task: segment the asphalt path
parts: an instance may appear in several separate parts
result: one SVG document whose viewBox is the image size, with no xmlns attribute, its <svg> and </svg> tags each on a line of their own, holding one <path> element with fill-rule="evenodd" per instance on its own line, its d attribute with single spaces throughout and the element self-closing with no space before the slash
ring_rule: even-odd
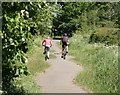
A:
<svg viewBox="0 0 120 95">
<path fill-rule="evenodd" d="M 74 79 L 77 74 L 83 71 L 83 68 L 80 66 L 69 60 L 74 57 L 70 56 L 67 56 L 66 60 L 62 59 L 61 56 L 61 51 L 56 44 L 59 40 L 53 40 L 53 46 L 50 48 L 56 51 L 53 54 L 57 57 L 56 59 L 52 59 L 48 60 L 48 62 L 51 66 L 50 70 L 49 70 L 46 72 L 42 74 L 39 74 L 36 78 L 37 84 L 41 86 L 43 90 L 44 93 L 88 93 L 87 91 L 82 88 L 82 87 L 75 84 L 74 83 Z"/>
</svg>

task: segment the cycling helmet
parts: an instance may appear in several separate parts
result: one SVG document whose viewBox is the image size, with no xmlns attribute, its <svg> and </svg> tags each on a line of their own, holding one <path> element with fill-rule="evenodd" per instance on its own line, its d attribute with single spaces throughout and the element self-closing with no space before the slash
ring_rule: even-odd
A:
<svg viewBox="0 0 120 95">
<path fill-rule="evenodd" d="M 66 32 L 65 34 L 64 32 L 63 36 L 67 36 Z"/>
</svg>

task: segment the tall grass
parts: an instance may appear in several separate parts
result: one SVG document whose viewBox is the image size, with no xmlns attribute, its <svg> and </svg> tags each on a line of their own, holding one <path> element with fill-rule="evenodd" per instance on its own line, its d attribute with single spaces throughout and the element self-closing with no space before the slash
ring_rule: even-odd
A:
<svg viewBox="0 0 120 95">
<path fill-rule="evenodd" d="M 22 87 L 26 92 L 27 93 L 43 93 L 42 88 L 39 86 L 38 85 L 36 81 L 35 83 L 35 79 L 37 75 L 38 74 L 39 74 L 43 72 L 50 67 L 49 63 L 48 63 L 45 61 L 44 60 L 43 50 L 45 49 L 41 46 L 41 44 L 43 40 L 43 38 L 41 37 L 35 37 L 34 42 L 32 44 L 34 45 L 30 46 L 30 49 L 27 54 L 28 58 L 28 62 L 27 65 L 29 72 L 30 70 L 30 75 L 28 76 L 21 76 L 21 77 L 17 79 L 16 83 L 17 85 Z M 50 55 L 50 58 L 56 58 L 52 55 Z M 52 49 L 51 53 L 53 51 Z"/>
<path fill-rule="evenodd" d="M 76 83 L 81 85 L 86 89 L 91 92 L 98 93 L 117 93 L 118 89 L 118 48 L 116 46 L 106 47 L 105 48 L 104 44 L 98 44 L 100 43 L 94 44 L 88 44 L 89 36 L 84 36 L 76 35 L 70 39 L 69 51 L 70 55 L 75 56 L 74 61 L 78 64 L 82 66 L 83 66 L 84 70 L 81 74 L 80 72 L 75 79 L 75 81 Z"/>
<path fill-rule="evenodd" d="M 28 54 L 29 58 L 29 61 L 28 68 L 32 75 L 36 75 L 37 73 L 41 73 L 42 72 L 47 68 L 50 66 L 47 62 L 44 61 L 44 57 L 43 53 L 44 47 L 43 49 L 42 44 L 43 38 L 41 37 L 36 37 L 34 41 L 33 46 L 32 45 L 31 49 Z"/>
</svg>

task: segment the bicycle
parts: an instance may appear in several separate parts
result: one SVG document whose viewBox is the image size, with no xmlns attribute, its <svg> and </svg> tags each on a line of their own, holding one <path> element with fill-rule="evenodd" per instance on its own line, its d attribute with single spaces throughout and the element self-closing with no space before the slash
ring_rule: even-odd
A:
<svg viewBox="0 0 120 95">
<path fill-rule="evenodd" d="M 65 61 L 66 58 L 67 52 L 66 46 L 65 46 L 62 53 L 62 57 Z"/>
<path fill-rule="evenodd" d="M 43 54 L 45 55 L 45 60 L 46 62 L 49 58 L 49 47 L 45 47 L 45 50 Z"/>
</svg>

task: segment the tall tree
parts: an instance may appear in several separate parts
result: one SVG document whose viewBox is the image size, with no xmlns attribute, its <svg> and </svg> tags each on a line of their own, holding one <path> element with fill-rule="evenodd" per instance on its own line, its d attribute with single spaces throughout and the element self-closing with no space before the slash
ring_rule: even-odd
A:
<svg viewBox="0 0 120 95">
<path fill-rule="evenodd" d="M 113 7 L 113 5 L 119 5 L 118 1 L 117 3 L 103 2 L 68 2 L 70 3 L 66 2 L 61 2 L 63 3 L 58 3 L 61 5 L 60 12 L 58 12 L 58 14 L 57 19 L 54 20 L 54 24 L 57 31 L 58 29 L 59 33 L 67 32 L 68 34 L 72 34 L 76 32 L 76 30 L 86 31 L 89 30 L 92 26 L 92 28 L 95 27 L 116 27 L 119 23 L 116 21 L 118 17 L 119 16 L 117 12 L 116 7 Z"/>
</svg>

